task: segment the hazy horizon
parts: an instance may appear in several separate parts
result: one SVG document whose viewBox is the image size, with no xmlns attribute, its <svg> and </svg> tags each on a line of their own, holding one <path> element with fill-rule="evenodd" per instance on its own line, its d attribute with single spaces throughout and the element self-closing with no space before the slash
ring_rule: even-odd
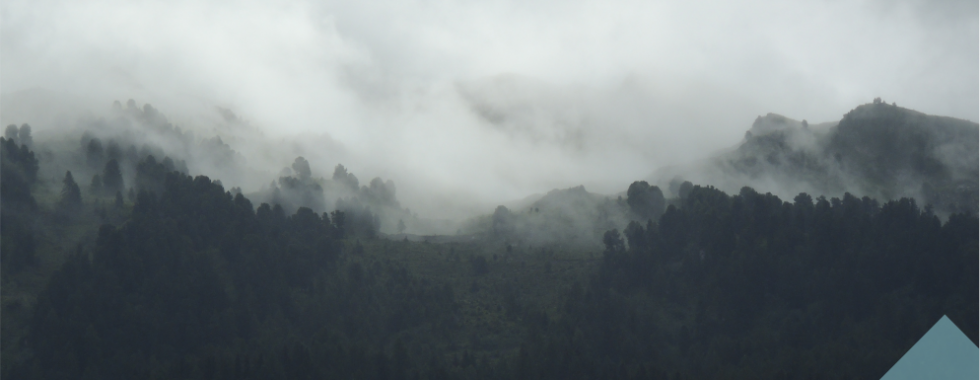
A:
<svg viewBox="0 0 980 380">
<path fill-rule="evenodd" d="M 490 211 L 482 208 L 558 188 L 583 185 L 592 192 L 614 194 L 662 167 L 698 160 L 737 143 L 756 117 L 772 112 L 814 123 L 839 120 L 844 113 L 875 98 L 926 113 L 977 121 L 980 104 L 978 89 L 978 3 L 965 1 L 757 2 L 694 4 L 674 2 L 457 2 L 373 3 L 297 1 L 279 5 L 256 2 L 116 2 L 8 1 L 0 4 L 2 123 L 30 123 L 40 137 L 70 129 L 81 114 L 105 115 L 114 100 L 151 104 L 176 125 L 195 131 L 197 138 L 222 137 L 254 167 L 274 174 L 299 154 L 309 159 L 315 176 L 328 177 L 340 162 L 366 182 L 375 176 L 396 181 L 401 202 L 424 216 L 447 217 Z M 217 109 L 227 109 L 246 122 L 230 128 Z M 440 210 L 443 205 L 481 210 Z M 220 178 L 222 173 L 200 173 Z"/>
</svg>

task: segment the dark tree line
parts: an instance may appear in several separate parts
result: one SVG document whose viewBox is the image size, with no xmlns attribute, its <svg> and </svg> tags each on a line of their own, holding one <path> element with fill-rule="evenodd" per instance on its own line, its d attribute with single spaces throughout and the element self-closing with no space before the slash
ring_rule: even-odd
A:
<svg viewBox="0 0 980 380">
<path fill-rule="evenodd" d="M 58 210 L 66 216 L 70 216 L 75 214 L 80 211 L 83 205 L 83 201 L 81 195 L 81 191 L 78 185 L 75 181 L 71 171 L 67 171 L 62 183 L 63 185 L 57 205 Z"/>
<path fill-rule="evenodd" d="M 336 208 L 344 214 L 346 230 L 348 234 L 370 238 L 374 238 L 377 234 L 380 228 L 380 223 L 379 216 L 371 211 L 368 205 L 361 202 L 359 198 L 352 197 L 348 199 L 342 198 L 337 201 Z"/>
<path fill-rule="evenodd" d="M 295 210 L 302 206 L 316 210 L 327 210 L 324 200 L 324 191 L 322 187 L 312 176 L 312 172 L 308 161 L 302 157 L 297 157 L 290 168 L 285 168 L 284 172 L 289 174 L 279 177 L 277 187 L 276 182 L 272 183 L 272 192 L 268 197 L 269 203 L 281 205 L 286 210 Z"/>
<path fill-rule="evenodd" d="M 34 152 L 25 144 L 18 145 L 15 139 L 11 138 L 12 126 L 7 128 L 7 137 L 0 137 L 0 189 L 0 250 L 0 267 L 4 276 L 19 272 L 27 267 L 36 265 L 35 248 L 35 227 L 38 204 L 30 192 L 36 183 L 39 164 Z M 19 130 L 18 138 L 23 142 L 26 129 L 26 137 L 30 137 L 30 128 L 26 124 Z M 18 131 L 14 126 L 13 131 Z"/>
<path fill-rule="evenodd" d="M 175 161 L 164 154 L 162 149 L 144 144 L 139 150 L 132 144 L 125 151 L 115 139 L 111 139 L 104 145 L 102 140 L 86 132 L 81 139 L 81 146 L 87 165 L 85 172 L 94 173 L 88 183 L 90 193 L 99 197 L 113 197 L 127 193 L 129 188 L 148 188 L 155 191 L 159 191 L 162 185 L 163 173 L 176 170 L 184 173 L 188 172 L 186 163 L 182 161 Z M 136 175 L 135 183 L 126 184 L 123 177 L 133 178 L 134 171 Z M 145 178 L 138 178 L 148 176 L 156 179 L 149 184 Z M 157 170 L 156 164 L 162 164 L 162 169 Z M 163 157 L 163 160 L 158 162 L 156 157 Z"/>
<path fill-rule="evenodd" d="M 12 378 L 134 378 L 261 379 L 366 378 L 370 379 L 451 378 L 521 379 L 878 378 L 942 315 L 947 315 L 976 343 L 979 221 L 975 215 L 955 214 L 944 222 L 909 198 L 883 203 L 846 194 L 839 200 L 800 194 L 790 202 L 745 187 L 737 196 L 688 183 L 677 184 L 681 198 L 667 202 L 659 189 L 639 181 L 629 187 L 626 203 L 638 221 L 604 234 L 604 255 L 589 269 L 589 279 L 567 289 L 558 310 L 525 309 L 520 317 L 521 337 L 514 346 L 492 346 L 479 353 L 454 349 L 461 318 L 453 288 L 437 279 L 420 277 L 384 255 L 366 255 L 362 244 L 377 231 L 378 218 L 356 198 L 338 202 L 338 211 L 318 214 L 305 206 L 290 214 L 280 204 L 255 206 L 238 191 L 229 193 L 215 180 L 181 174 L 169 158 L 159 162 L 151 154 L 137 163 L 131 215 L 123 224 L 101 226 L 92 246 L 78 246 L 37 296 L 25 344 L 30 351 L 15 362 L 5 359 L 2 376 Z M 30 190 L 36 180 L 37 160 L 28 147 L 0 137 L 2 152 L 3 275 L 34 264 L 33 220 L 39 212 Z M 478 286 L 477 280 L 495 276 L 497 260 L 473 255 L 464 275 L 474 277 L 472 292 L 523 293 L 531 289 L 500 290 Z M 64 178 L 58 208 L 66 211 L 81 204 L 81 195 L 71 171 Z M 512 234 L 514 214 L 501 206 L 491 219 L 496 234 Z M 379 198 L 394 200 L 394 187 L 379 181 L 371 185 Z M 294 161 L 295 179 L 308 179 L 308 162 Z M 418 243 L 416 250 L 439 249 L 435 244 Z M 354 183 L 344 170 L 337 177 Z M 115 176 L 103 166 L 102 177 Z"/>
<path fill-rule="evenodd" d="M 206 177 L 193 178 L 176 172 L 166 173 L 160 193 L 140 190 L 129 221 L 118 227 L 103 225 L 91 250 L 79 246 L 38 296 L 28 341 L 34 358 L 17 366 L 5 366 L 7 377 L 78 378 L 187 377 L 200 378 L 296 378 L 328 376 L 386 378 L 429 369 L 408 362 L 404 345 L 389 338 L 394 334 L 425 324 L 436 327 L 454 312 L 453 292 L 446 287 L 417 279 L 401 268 L 385 263 L 367 262 L 342 254 L 346 220 L 344 212 L 319 215 L 304 207 L 287 216 L 281 207 L 263 204 L 256 209 L 240 193 L 234 196 Z M 312 361 L 309 355 L 332 355 Z"/>
<path fill-rule="evenodd" d="M 173 171 L 177 170 L 173 161 L 168 157 L 164 157 L 163 161 L 159 162 L 153 155 L 149 155 L 136 165 L 135 187 L 136 191 L 145 191 L 159 194 L 163 192 L 167 174 Z"/>
<path fill-rule="evenodd" d="M 645 181 L 638 181 L 632 183 L 627 191 L 627 203 L 635 217 L 641 220 L 646 220 L 657 219 L 663 214 L 666 203 L 663 193 L 657 186 L 651 186 Z"/>
<path fill-rule="evenodd" d="M 26 146 L 30 149 L 33 148 L 33 138 L 31 132 L 31 128 L 29 124 L 23 124 L 18 128 L 15 124 L 11 124 L 6 127 L 4 135 L 4 139 L 14 141 L 18 145 Z"/>
<path fill-rule="evenodd" d="M 812 198 L 802 193 L 792 203 L 746 188 L 733 197 L 713 188 L 694 186 L 679 207 L 669 206 L 658 222 L 630 223 L 622 236 L 615 230 L 606 233 L 606 249 L 600 271 L 590 285 L 570 291 L 566 312 L 527 352 L 549 358 L 534 362 L 535 373 L 563 379 L 562 365 L 578 366 L 586 378 L 640 378 L 655 373 L 677 373 L 699 378 L 880 378 L 942 315 L 948 315 L 976 344 L 978 327 L 977 294 L 978 222 L 975 215 L 955 214 L 944 224 L 927 209 L 920 209 L 911 198 L 879 204 L 871 199 L 846 195 L 841 199 Z M 671 327 L 663 316 L 672 310 L 687 316 Z"/>
</svg>

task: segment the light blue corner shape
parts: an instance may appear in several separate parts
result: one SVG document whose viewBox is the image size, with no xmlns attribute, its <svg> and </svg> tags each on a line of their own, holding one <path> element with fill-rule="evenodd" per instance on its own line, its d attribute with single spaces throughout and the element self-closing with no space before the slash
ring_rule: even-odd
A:
<svg viewBox="0 0 980 380">
<path fill-rule="evenodd" d="M 927 379 L 942 379 L 947 380 L 962 379 L 977 380 L 980 376 L 980 349 L 945 315 L 882 377 L 882 380 Z"/>
</svg>

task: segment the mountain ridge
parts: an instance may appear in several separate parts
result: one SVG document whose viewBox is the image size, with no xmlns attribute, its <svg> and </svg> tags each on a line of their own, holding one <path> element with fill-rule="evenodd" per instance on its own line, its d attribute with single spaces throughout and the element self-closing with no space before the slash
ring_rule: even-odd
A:
<svg viewBox="0 0 980 380">
<path fill-rule="evenodd" d="M 950 117 L 931 115 L 877 101 L 861 105 L 846 113 L 840 121 L 812 125 L 773 113 L 757 117 L 742 141 L 732 149 L 691 165 L 663 168 L 651 174 L 652 182 L 663 184 L 671 181 L 688 180 L 697 183 L 710 183 L 729 191 L 748 186 L 791 197 L 800 192 L 835 197 L 848 193 L 882 199 L 915 198 L 923 205 L 931 205 L 936 212 L 944 215 L 962 211 L 977 213 L 978 173 L 977 157 L 980 128 L 977 123 Z"/>
</svg>

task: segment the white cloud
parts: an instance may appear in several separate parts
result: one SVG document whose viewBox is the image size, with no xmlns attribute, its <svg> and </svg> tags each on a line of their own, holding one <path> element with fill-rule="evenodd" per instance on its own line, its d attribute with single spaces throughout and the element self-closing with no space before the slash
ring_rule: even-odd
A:
<svg viewBox="0 0 980 380">
<path fill-rule="evenodd" d="M 585 182 L 593 190 L 614 192 L 662 165 L 697 158 L 738 141 L 756 115 L 774 112 L 815 122 L 836 119 L 855 106 L 877 96 L 920 111 L 978 120 L 978 31 L 976 2 L 778 1 L 727 2 L 605 1 L 325 1 L 262 2 L 258 1 L 7 1 L 1 3 L 0 88 L 5 95 L 39 87 L 81 99 L 97 112 L 117 98 L 151 103 L 176 121 L 189 125 L 216 106 L 229 107 L 276 138 L 305 132 L 329 136 L 345 146 L 347 164 L 360 175 L 395 177 L 402 195 L 424 201 L 433 189 L 495 202 Z M 478 111 L 493 107 L 503 122 L 494 123 Z M 311 163 L 327 169 L 336 162 Z M 16 110 L 0 110 L 0 115 L 17 115 Z"/>
</svg>

